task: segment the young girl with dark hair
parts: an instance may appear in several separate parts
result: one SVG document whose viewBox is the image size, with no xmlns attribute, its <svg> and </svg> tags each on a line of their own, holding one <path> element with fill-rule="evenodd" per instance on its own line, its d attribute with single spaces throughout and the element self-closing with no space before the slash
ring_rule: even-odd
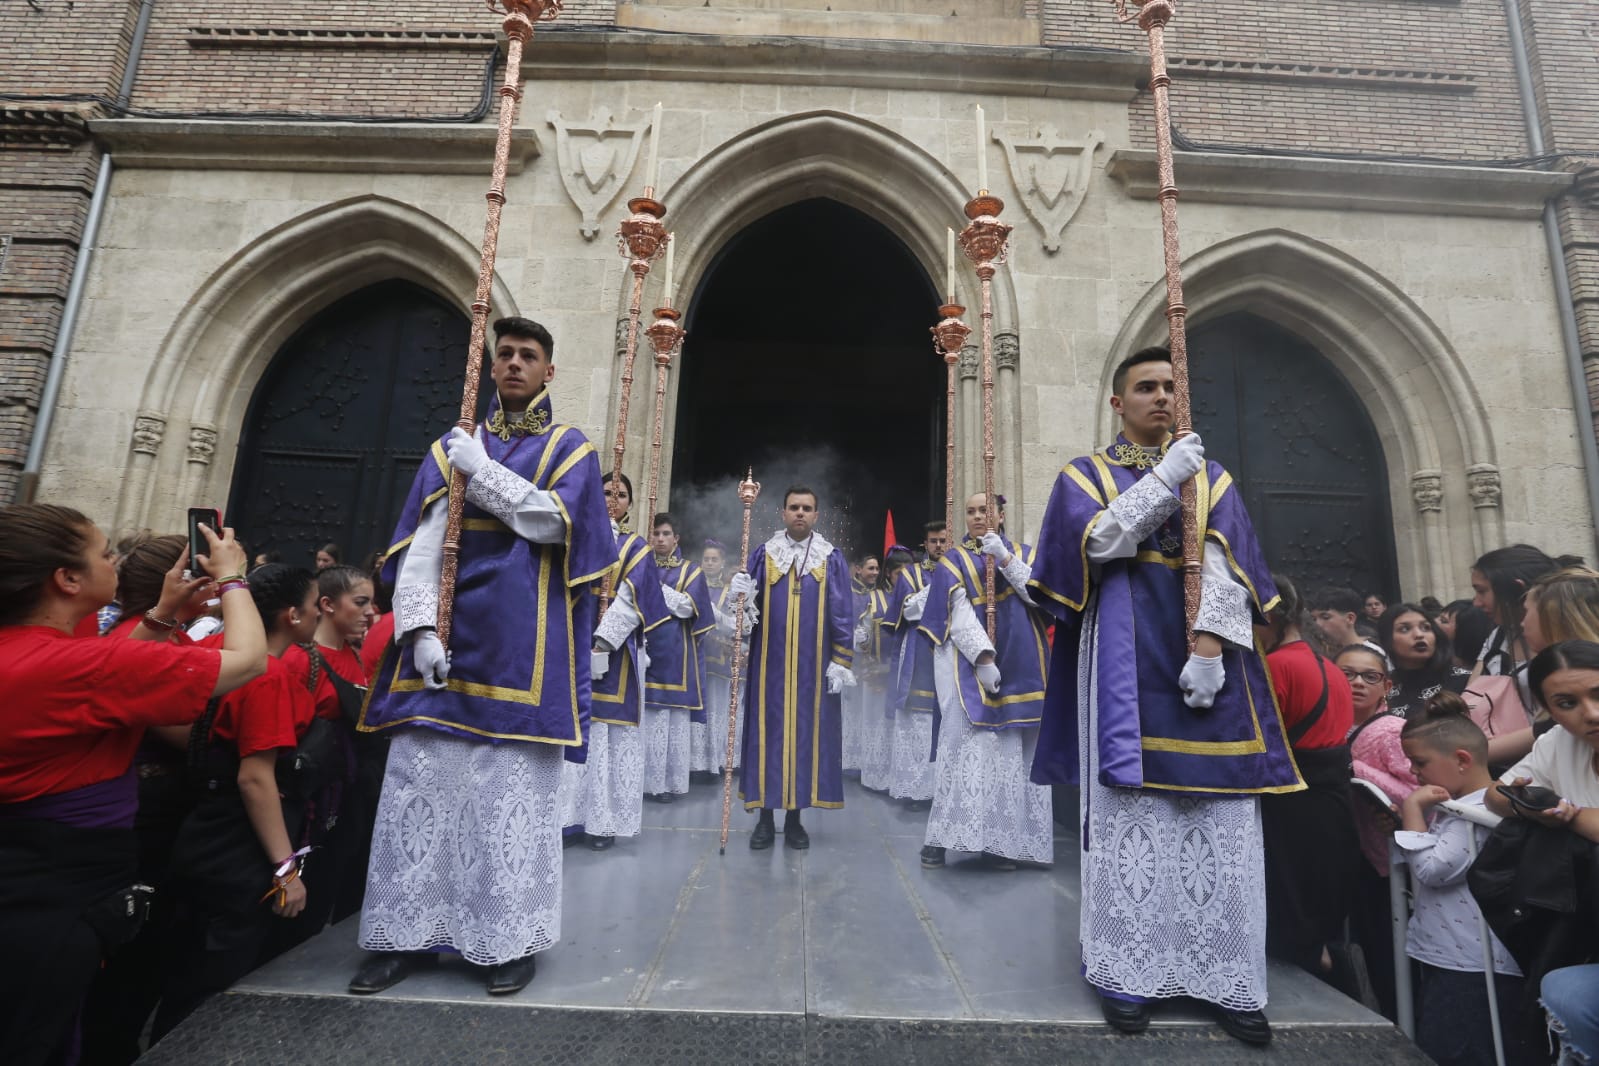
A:
<svg viewBox="0 0 1599 1066">
<path fill-rule="evenodd" d="M 1349 791 L 1351 761 L 1346 739 L 1354 720 L 1349 680 L 1305 641 L 1301 631 L 1303 608 L 1297 589 L 1288 578 L 1272 574 L 1280 598 L 1258 630 L 1286 733 L 1306 788 L 1302 791 L 1261 796 L 1265 852 L 1268 953 L 1352 992 L 1356 991 L 1345 954 L 1336 948 L 1348 910 L 1359 850 Z"/>
<path fill-rule="evenodd" d="M 265 628 L 269 662 L 265 675 L 221 699 L 197 726 L 191 747 L 203 798 L 184 824 L 174 856 L 172 881 L 180 902 L 174 953 L 153 1030 L 156 1040 L 174 1027 L 210 995 L 224 989 L 263 961 L 275 918 L 292 919 L 300 915 L 309 900 L 300 853 L 312 799 L 293 782 L 294 755 L 311 726 L 315 711 L 308 688 L 282 661 L 286 651 L 315 632 L 317 620 L 315 577 L 306 569 L 266 563 L 248 577 L 253 602 Z"/>
<path fill-rule="evenodd" d="M 137 782 L 131 762 L 147 727 L 189 723 L 200 716 L 211 696 L 225 694 L 259 676 L 265 668 L 265 637 L 240 575 L 247 559 L 230 531 L 205 531 L 209 553 L 194 562 L 217 582 L 229 630 L 220 650 L 138 641 L 72 637 L 77 626 L 116 596 L 116 575 L 108 538 L 77 510 L 31 503 L 0 509 L 0 690 L 5 693 L 6 713 L 0 721 L 0 936 L 9 960 L 0 970 L 0 1043 L 9 1064 L 44 1063 L 66 1053 L 85 994 L 107 954 L 136 935 L 149 898 L 136 888 L 137 852 L 133 829 Z M 171 579 L 181 587 L 181 560 Z"/>
<path fill-rule="evenodd" d="M 1461 693 L 1469 680 L 1470 671 L 1455 665 L 1448 643 L 1436 630 L 1420 607 L 1411 603 L 1401 603 L 1388 608 L 1378 622 L 1378 641 L 1393 664 L 1391 679 L 1393 684 L 1387 700 L 1389 710 L 1403 719 L 1422 712 L 1427 700 L 1441 691 Z"/>
<path fill-rule="evenodd" d="M 1582 559 L 1574 556 L 1552 558 L 1531 544 L 1515 544 L 1487 552 L 1476 561 L 1470 575 L 1474 596 L 1472 604 L 1487 613 L 1495 625 L 1479 654 L 1473 675 L 1512 676 L 1519 674 L 1535 652 L 1527 648 L 1523 633 L 1524 601 L 1528 589 L 1540 578 L 1566 566 L 1581 565 Z M 1524 691 L 1523 696 L 1530 702 L 1533 694 Z"/>
</svg>

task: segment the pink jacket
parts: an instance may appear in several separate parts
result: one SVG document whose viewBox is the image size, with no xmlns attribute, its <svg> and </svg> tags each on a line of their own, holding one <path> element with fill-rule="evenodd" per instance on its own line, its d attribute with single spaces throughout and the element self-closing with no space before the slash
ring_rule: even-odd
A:
<svg viewBox="0 0 1599 1066">
<path fill-rule="evenodd" d="M 1380 712 L 1359 731 L 1351 746 L 1354 776 L 1378 786 L 1396 806 L 1419 786 L 1401 746 L 1400 735 L 1405 722 L 1398 716 Z M 1388 844 L 1394 828 L 1379 819 L 1366 803 L 1356 802 L 1356 819 L 1364 854 L 1379 873 L 1386 874 L 1389 868 Z"/>
</svg>

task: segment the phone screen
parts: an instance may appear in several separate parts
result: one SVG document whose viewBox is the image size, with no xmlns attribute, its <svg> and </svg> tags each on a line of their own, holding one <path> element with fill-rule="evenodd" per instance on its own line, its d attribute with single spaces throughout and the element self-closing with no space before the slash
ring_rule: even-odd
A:
<svg viewBox="0 0 1599 1066">
<path fill-rule="evenodd" d="M 220 532 L 221 520 L 220 512 L 213 508 L 189 508 L 187 526 L 190 553 L 189 572 L 197 575 L 201 573 L 200 567 L 195 560 L 201 555 L 208 554 L 208 542 L 199 527 L 202 523 L 208 526 L 215 532 Z"/>
</svg>

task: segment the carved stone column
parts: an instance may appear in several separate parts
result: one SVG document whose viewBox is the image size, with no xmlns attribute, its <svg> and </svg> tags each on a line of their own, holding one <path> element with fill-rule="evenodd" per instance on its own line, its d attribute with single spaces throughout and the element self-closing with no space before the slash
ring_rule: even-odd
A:
<svg viewBox="0 0 1599 1066">
<path fill-rule="evenodd" d="M 124 530 L 146 525 L 142 511 L 144 494 L 130 487 L 148 484 L 153 470 L 158 462 L 167 426 L 166 416 L 158 411 L 140 410 L 135 416 L 131 441 L 131 452 L 115 519 L 115 530 Z"/>
<path fill-rule="evenodd" d="M 1021 475 L 1021 430 L 1019 380 L 1020 347 L 1018 334 L 1009 331 L 996 333 L 994 339 L 994 354 L 997 378 L 996 429 L 996 448 L 1000 461 L 998 491 L 1007 497 L 1008 528 L 1013 538 L 1019 539 L 1024 530 L 1023 511 L 1024 487 Z"/>
<path fill-rule="evenodd" d="M 1472 504 L 1472 522 L 1475 556 L 1502 545 L 1504 539 L 1502 501 L 1502 480 L 1499 468 L 1493 463 L 1475 463 L 1466 468 L 1467 491 Z"/>
<path fill-rule="evenodd" d="M 1454 587 L 1447 570 L 1447 560 L 1453 555 L 1444 539 L 1446 535 L 1442 518 L 1444 498 L 1442 472 L 1434 469 L 1425 469 L 1412 473 L 1410 480 L 1411 495 L 1416 509 L 1423 557 L 1427 562 L 1427 579 L 1431 587 L 1420 592 L 1405 590 L 1407 596 L 1418 597 L 1422 594 L 1434 594 L 1442 596 L 1444 590 Z"/>
<path fill-rule="evenodd" d="M 957 540 L 964 535 L 965 528 L 963 519 L 966 499 L 981 486 L 983 480 L 980 388 L 979 384 L 981 353 L 977 345 L 968 345 L 962 348 L 958 364 L 959 390 L 957 460 L 958 464 L 955 507 L 956 530 L 950 531 Z"/>
</svg>

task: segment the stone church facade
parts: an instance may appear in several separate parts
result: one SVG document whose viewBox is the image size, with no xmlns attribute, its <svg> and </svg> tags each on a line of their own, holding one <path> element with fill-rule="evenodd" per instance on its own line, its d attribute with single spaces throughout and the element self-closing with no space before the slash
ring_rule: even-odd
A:
<svg viewBox="0 0 1599 1066">
<path fill-rule="evenodd" d="M 1320 395 L 1296 395 L 1297 371 L 1283 353 L 1279 391 L 1261 402 L 1239 391 L 1237 449 L 1281 453 L 1271 495 L 1292 517 L 1278 539 L 1309 559 L 1335 548 L 1319 520 L 1318 463 L 1366 433 L 1368 478 L 1347 494 L 1391 525 L 1389 592 L 1456 594 L 1481 550 L 1522 539 L 1555 551 L 1593 552 L 1593 412 L 1599 376 L 1599 13 L 1551 0 L 1498 0 L 1319 0 L 1289 7 L 1254 0 L 1181 0 L 1169 38 L 1185 277 L 1191 329 L 1247 319 L 1258 336 L 1283 338 L 1350 397 L 1349 425 L 1315 424 Z M 419 0 L 403 5 L 39 0 L 0 8 L 0 493 L 75 504 L 109 527 L 177 527 L 189 503 L 226 501 L 242 484 L 240 439 L 282 352 L 315 360 L 307 323 L 374 286 L 404 281 L 464 314 L 474 288 L 493 140 L 498 19 L 479 6 Z M 601 443 L 612 434 L 629 285 L 613 232 L 644 180 L 651 108 L 661 101 L 660 182 L 690 334 L 679 359 L 695 359 L 694 297 L 738 235 L 773 212 L 817 198 L 843 204 L 884 226 L 937 289 L 943 287 L 946 232 L 973 191 L 980 150 L 1015 233 L 994 287 L 998 479 L 1010 498 L 1013 532 L 1034 533 L 1056 470 L 1114 432 L 1104 400 L 1115 361 L 1166 332 L 1145 38 L 1097 0 L 572 0 L 530 44 L 500 240 L 493 313 L 536 316 L 557 335 L 557 409 Z M 980 487 L 975 348 L 961 358 L 957 474 L 961 493 Z M 827 278 L 814 277 L 769 312 L 795 335 L 827 330 Z M 640 486 L 650 438 L 651 367 L 641 344 L 627 464 Z M 671 504 L 679 376 L 670 377 L 666 405 L 663 504 Z M 424 440 L 451 420 L 449 388 L 426 377 L 440 420 L 411 434 Z M 1520 36 L 1539 142 L 1530 138 L 1516 71 Z M 956 296 L 975 310 L 977 285 L 963 266 Z M 309 400 L 283 417 L 338 419 Z M 661 295 L 660 263 L 645 288 L 645 316 Z M 972 110 L 980 103 L 991 135 L 979 146 Z M 1572 291 L 1562 300 L 1552 246 Z"/>
</svg>

